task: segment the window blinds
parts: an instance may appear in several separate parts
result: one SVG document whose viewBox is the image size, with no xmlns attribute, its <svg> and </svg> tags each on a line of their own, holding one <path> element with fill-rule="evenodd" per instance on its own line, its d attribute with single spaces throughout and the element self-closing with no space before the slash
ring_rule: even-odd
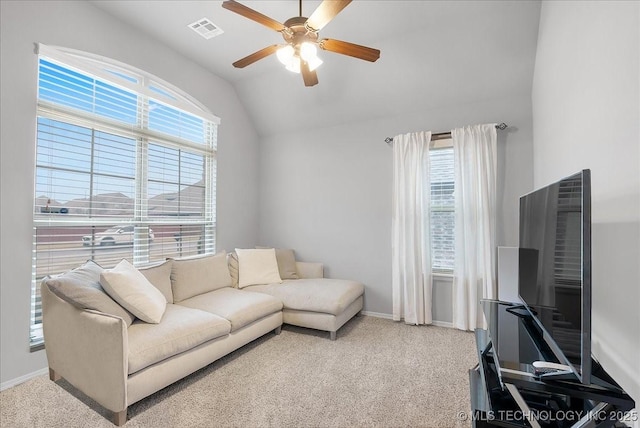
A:
<svg viewBox="0 0 640 428">
<path fill-rule="evenodd" d="M 455 255 L 454 231 L 455 227 L 454 192 L 454 168 L 453 147 L 431 149 L 429 153 L 430 163 L 430 188 L 431 192 L 430 215 L 432 270 L 436 272 L 443 272 L 448 273 L 453 271 Z"/>
<path fill-rule="evenodd" d="M 122 65 L 58 51 L 41 45 L 39 61 L 34 213 L 31 341 L 34 345 L 42 340 L 39 284 L 44 276 L 62 273 L 91 259 L 108 269 L 124 258 L 139 266 L 168 258 L 215 252 L 215 227 L 216 137 L 218 120 L 178 91 L 143 72 Z"/>
</svg>

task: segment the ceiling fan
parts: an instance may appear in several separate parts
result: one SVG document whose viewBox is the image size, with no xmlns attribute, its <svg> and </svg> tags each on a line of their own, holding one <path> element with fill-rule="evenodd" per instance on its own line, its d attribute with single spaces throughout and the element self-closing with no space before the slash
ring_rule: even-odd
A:
<svg viewBox="0 0 640 428">
<path fill-rule="evenodd" d="M 234 0 L 227 0 L 223 2 L 222 7 L 268 27 L 281 33 L 286 43 L 282 45 L 274 44 L 251 54 L 233 63 L 235 68 L 243 68 L 257 61 L 275 53 L 288 70 L 302 74 L 305 86 L 314 86 L 319 82 L 315 70 L 322 62 L 317 56 L 317 47 L 324 50 L 372 62 L 376 61 L 380 55 L 379 50 L 351 43 L 333 39 L 319 39 L 319 31 L 353 0 L 324 0 L 308 18 L 302 16 L 302 0 L 299 0 L 299 16 L 288 19 L 283 24 L 248 7 Z"/>
</svg>

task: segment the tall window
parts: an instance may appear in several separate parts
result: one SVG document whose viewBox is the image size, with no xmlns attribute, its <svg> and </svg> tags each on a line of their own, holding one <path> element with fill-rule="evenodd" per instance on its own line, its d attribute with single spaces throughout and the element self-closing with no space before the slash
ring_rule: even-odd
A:
<svg viewBox="0 0 640 428">
<path fill-rule="evenodd" d="M 454 176 L 454 155 L 450 140 L 436 141 L 435 147 L 430 150 L 430 179 L 431 201 L 431 216 L 430 220 L 431 232 L 431 246 L 432 270 L 436 273 L 453 273 L 455 253 L 454 233 L 455 225 Z"/>
<path fill-rule="evenodd" d="M 31 343 L 35 345 L 42 341 L 40 292 L 39 285 L 44 276 L 62 273 L 91 259 L 108 269 L 124 258 L 139 266 L 172 257 L 215 252 L 215 194 L 217 118 L 184 93 L 148 74 L 119 63 L 94 58 L 89 55 L 39 45 L 39 57 L 34 216 Z"/>
</svg>

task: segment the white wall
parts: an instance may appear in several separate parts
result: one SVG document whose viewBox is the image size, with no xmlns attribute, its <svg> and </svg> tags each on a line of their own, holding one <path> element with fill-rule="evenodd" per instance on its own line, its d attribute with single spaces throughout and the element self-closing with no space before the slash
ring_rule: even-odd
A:
<svg viewBox="0 0 640 428">
<path fill-rule="evenodd" d="M 218 249 L 254 245 L 258 237 L 257 207 L 257 136 L 233 88 L 226 82 L 144 35 L 135 31 L 87 2 L 35 1 L 23 2 L 1 1 L 1 114 L 0 118 L 1 168 L 1 303 L 0 382 L 5 383 L 47 366 L 44 351 L 29 353 L 29 328 L 33 191 L 34 176 L 37 57 L 34 53 L 34 42 L 68 47 L 102 55 L 127 63 L 156 75 L 194 96 L 222 120 L 219 131 L 218 185 L 217 189 Z"/>
<path fill-rule="evenodd" d="M 508 131 L 499 131 L 499 197 L 498 245 L 517 245 L 518 197 L 531 190 L 533 176 L 530 95 L 517 96 L 464 105 L 448 106 L 401 116 L 387 117 L 330 128 L 319 128 L 301 132 L 262 138 L 260 147 L 260 242 L 264 245 L 294 248 L 302 260 L 324 262 L 329 276 L 359 280 L 366 285 L 365 311 L 391 314 L 391 210 L 392 186 L 392 150 L 384 141 L 385 137 L 418 130 L 447 131 L 454 127 L 479 123 L 506 122 L 511 126 Z M 437 321 L 451 322 L 451 295 L 447 281 L 438 281 L 433 292 L 438 302 L 434 308 L 434 316 Z"/>
<path fill-rule="evenodd" d="M 584 168 L 590 168 L 592 173 L 592 209 L 593 313 L 592 352 L 608 372 L 639 402 L 640 396 L 640 122 L 639 98 L 640 2 L 549 1 L 542 5 L 532 98 L 534 131 L 534 185 L 540 187 Z"/>
</svg>

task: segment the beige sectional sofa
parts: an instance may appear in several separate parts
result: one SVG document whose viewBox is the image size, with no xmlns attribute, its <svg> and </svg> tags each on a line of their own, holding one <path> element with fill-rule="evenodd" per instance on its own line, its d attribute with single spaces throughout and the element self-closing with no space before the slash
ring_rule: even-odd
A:
<svg viewBox="0 0 640 428">
<path fill-rule="evenodd" d="M 356 282 L 322 278 L 322 264 L 295 262 L 297 279 L 287 279 L 279 283 L 255 285 L 237 288 L 237 266 L 230 257 L 229 267 L 225 253 L 220 255 L 171 260 L 150 268 L 137 270 L 135 274 L 144 276 L 144 281 L 163 302 L 161 318 L 157 323 L 144 321 L 147 301 L 125 310 L 118 294 L 105 285 L 109 272 L 90 261 L 76 269 L 60 276 L 45 279 L 41 286 L 45 345 L 51 380 L 63 378 L 114 414 L 114 423 L 121 426 L 126 420 L 127 407 L 271 331 L 279 334 L 283 323 L 329 331 L 333 340 L 340 327 L 362 309 L 364 286 Z M 105 292 L 102 285 L 107 288 L 114 298 Z"/>
</svg>

